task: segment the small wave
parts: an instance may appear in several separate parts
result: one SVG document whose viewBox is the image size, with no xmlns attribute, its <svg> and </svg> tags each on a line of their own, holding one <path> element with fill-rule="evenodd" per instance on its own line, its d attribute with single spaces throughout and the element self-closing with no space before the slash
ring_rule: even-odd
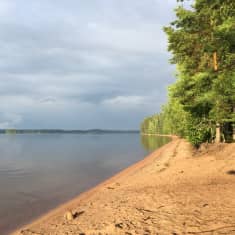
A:
<svg viewBox="0 0 235 235">
<path fill-rule="evenodd" d="M 24 176 L 29 174 L 29 170 L 28 172 L 25 168 L 19 168 L 8 167 L 4 168 L 0 168 L 0 176 L 14 176 L 12 177 L 17 176 L 17 177 L 20 176 Z"/>
</svg>

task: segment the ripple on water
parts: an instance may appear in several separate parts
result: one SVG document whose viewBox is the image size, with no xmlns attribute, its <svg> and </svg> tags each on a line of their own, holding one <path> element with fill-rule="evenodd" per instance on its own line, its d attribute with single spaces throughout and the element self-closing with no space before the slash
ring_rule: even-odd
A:
<svg viewBox="0 0 235 235">
<path fill-rule="evenodd" d="M 28 176 L 30 175 L 30 171 L 29 169 L 16 167 L 10 166 L 6 166 L 4 167 L 0 167 L 0 177 L 23 177 Z"/>
</svg>

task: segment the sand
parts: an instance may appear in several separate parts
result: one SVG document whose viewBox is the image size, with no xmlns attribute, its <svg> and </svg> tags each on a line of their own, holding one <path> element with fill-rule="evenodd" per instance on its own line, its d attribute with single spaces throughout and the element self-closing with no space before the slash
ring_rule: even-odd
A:
<svg viewBox="0 0 235 235">
<path fill-rule="evenodd" d="M 120 235 L 151 234 L 170 235 L 183 234 L 230 234 L 235 234 L 235 144 L 203 145 L 200 150 L 193 149 L 191 145 L 183 139 L 173 138 L 173 141 L 152 153 L 148 157 L 94 188 L 37 220 L 14 233 L 24 235 L 60 235 L 70 234 L 91 235 L 116 234 Z M 66 220 L 65 213 L 70 210 L 74 216 L 73 220 Z"/>
</svg>

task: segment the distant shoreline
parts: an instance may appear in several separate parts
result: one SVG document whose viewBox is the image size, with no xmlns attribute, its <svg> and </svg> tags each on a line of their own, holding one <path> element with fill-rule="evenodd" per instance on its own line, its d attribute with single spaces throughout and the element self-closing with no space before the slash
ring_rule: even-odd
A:
<svg viewBox="0 0 235 235">
<path fill-rule="evenodd" d="M 0 134 L 116 134 L 114 133 L 123 134 L 136 133 L 140 133 L 140 131 L 138 130 L 124 130 L 98 129 L 77 130 L 73 130 L 55 129 L 0 129 Z"/>
</svg>

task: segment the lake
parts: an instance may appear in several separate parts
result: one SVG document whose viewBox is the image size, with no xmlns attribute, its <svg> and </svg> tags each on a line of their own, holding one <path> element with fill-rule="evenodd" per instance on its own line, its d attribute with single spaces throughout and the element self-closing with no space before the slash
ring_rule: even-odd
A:
<svg viewBox="0 0 235 235">
<path fill-rule="evenodd" d="M 140 160 L 150 152 L 168 142 L 170 138 L 164 137 L 142 137 L 137 133 L 121 133 L 117 134 L 20 134 L 14 135 L 0 134 L 0 148 L 1 152 L 0 159 L 0 234 L 3 235 L 32 220 L 60 204 L 69 200 L 76 196 L 80 193 L 92 187 L 123 169 Z"/>
</svg>

